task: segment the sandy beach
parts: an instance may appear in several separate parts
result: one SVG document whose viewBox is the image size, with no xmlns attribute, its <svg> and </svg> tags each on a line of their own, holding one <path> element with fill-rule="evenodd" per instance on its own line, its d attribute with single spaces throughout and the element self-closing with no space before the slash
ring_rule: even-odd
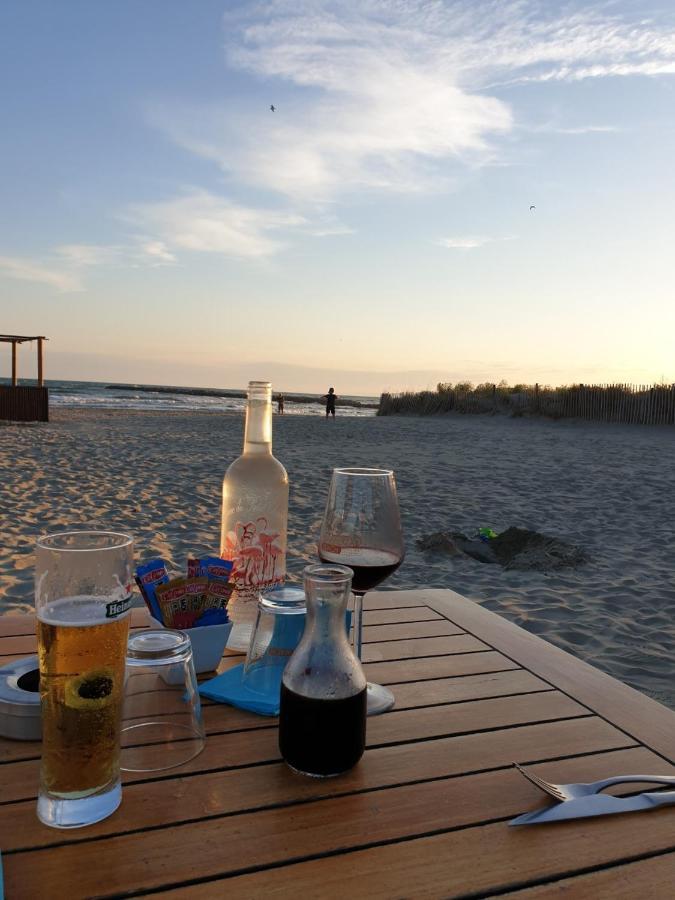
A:
<svg viewBox="0 0 675 900">
<path fill-rule="evenodd" d="M 331 469 L 339 465 L 391 466 L 396 473 L 407 546 L 406 561 L 385 588 L 427 586 L 452 588 L 675 708 L 675 531 L 672 524 L 672 499 L 675 495 L 675 438 L 672 429 L 474 416 L 359 418 L 338 415 L 334 422 L 308 416 L 275 417 L 274 452 L 288 469 L 291 485 L 289 532 L 289 575 L 296 581 L 305 563 L 313 560 Z M 221 480 L 226 467 L 241 451 L 242 415 L 59 409 L 48 425 L 0 426 L 0 502 L 4 534 L 0 549 L 0 613 L 32 610 L 33 545 L 36 534 L 65 528 L 92 527 L 127 531 L 135 537 L 138 560 L 161 554 L 175 569 L 183 569 L 186 555 L 213 553 L 218 546 Z M 545 573 L 504 569 L 465 558 L 422 553 L 415 540 L 431 532 L 456 529 L 472 535 L 482 525 L 501 531 L 512 525 L 530 528 L 583 547 L 591 560 L 578 568 Z"/>
</svg>

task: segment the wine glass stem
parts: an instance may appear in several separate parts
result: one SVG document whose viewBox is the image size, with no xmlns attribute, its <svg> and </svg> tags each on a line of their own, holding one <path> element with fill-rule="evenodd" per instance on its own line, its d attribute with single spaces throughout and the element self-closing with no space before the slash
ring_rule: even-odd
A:
<svg viewBox="0 0 675 900">
<path fill-rule="evenodd" d="M 361 660 L 362 648 L 362 633 L 363 611 L 363 600 L 364 594 L 353 592 L 354 600 L 353 642 L 354 651 L 358 659 Z"/>
</svg>

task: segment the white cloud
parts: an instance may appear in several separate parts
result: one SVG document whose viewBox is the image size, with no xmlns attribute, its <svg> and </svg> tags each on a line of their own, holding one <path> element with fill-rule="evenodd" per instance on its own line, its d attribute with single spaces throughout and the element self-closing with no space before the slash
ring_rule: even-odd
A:
<svg viewBox="0 0 675 900">
<path fill-rule="evenodd" d="M 158 266 L 169 264 L 176 262 L 176 258 L 174 254 L 170 252 L 165 243 L 159 240 L 147 239 L 140 239 L 138 249 L 139 258 L 151 265 Z"/>
<path fill-rule="evenodd" d="M 305 219 L 298 215 L 284 211 L 245 208 L 205 191 L 195 191 L 182 197 L 159 203 L 134 206 L 128 214 L 132 220 L 159 235 L 161 246 L 199 252 L 213 252 L 233 257 L 246 258 L 264 257 L 273 254 L 283 247 L 284 243 L 273 235 L 275 231 L 292 226 L 299 226 L 305 223 Z"/>
<path fill-rule="evenodd" d="M 0 273 L 12 279 L 46 284 L 62 293 L 71 292 L 76 292 L 84 290 L 79 277 L 75 272 L 53 267 L 31 259 L 18 257 L 2 257 L 0 259 Z"/>
<path fill-rule="evenodd" d="M 515 236 L 496 237 L 476 236 L 464 236 L 462 237 L 451 237 L 438 239 L 435 243 L 439 246 L 449 249 L 458 249 L 465 250 L 478 248 L 490 243 L 513 240 L 516 240 Z"/>
<path fill-rule="evenodd" d="M 437 244 L 446 248 L 453 249 L 472 249 L 480 247 L 491 241 L 493 239 L 481 237 L 461 237 L 459 238 L 442 238 L 437 241 Z"/>
<path fill-rule="evenodd" d="M 308 231 L 309 234 L 315 237 L 324 237 L 333 236 L 350 235 L 355 233 L 354 229 L 344 225 L 338 224 L 333 225 L 320 225 L 312 226 Z"/>
<path fill-rule="evenodd" d="M 209 252 L 237 258 L 260 259 L 283 250 L 291 232 L 320 237 L 352 233 L 333 213 L 339 202 L 370 192 L 442 192 L 453 187 L 464 170 L 502 163 L 500 142 L 520 124 L 502 88 L 526 83 L 569 82 L 610 77 L 657 76 L 675 73 L 675 28 L 647 20 L 637 3 L 619 13 L 616 2 L 576 0 L 563 4 L 540 0 L 264 0 L 253 3 L 242 0 L 237 8 L 224 4 L 224 65 L 260 89 L 229 93 L 225 101 L 206 103 L 167 98 L 150 104 L 147 117 L 181 147 L 220 166 L 228 197 L 195 189 L 167 200 L 135 206 L 125 216 L 138 233 L 123 245 L 70 244 L 55 248 L 49 261 L 6 258 L 2 269 L 11 277 L 42 281 L 61 290 L 81 290 L 79 271 L 101 265 L 166 265 L 175 263 L 180 251 Z M 613 130 L 612 125 L 545 122 L 522 130 L 579 135 Z M 494 239 L 471 236 L 439 240 L 448 249 L 475 249 Z M 259 206 L 247 206 L 233 199 L 245 187 L 254 188 Z"/>
<path fill-rule="evenodd" d="M 634 63 L 616 63 L 600 64 L 584 67 L 575 67 L 565 65 L 533 75 L 524 75 L 517 80 L 522 82 L 535 81 L 541 82 L 552 81 L 578 81 L 590 78 L 629 76 L 634 75 L 650 76 L 675 74 L 675 62 L 665 59 L 660 60 L 651 60 Z"/>
<path fill-rule="evenodd" d="M 37 258 L 17 257 L 0 257 L 0 274 L 13 279 L 45 284 L 62 293 L 85 291 L 85 285 L 82 278 L 82 270 L 102 266 L 148 265 L 153 266 L 164 265 L 174 262 L 175 258 L 161 241 L 140 238 L 137 244 L 115 245 L 74 244 L 56 246 L 43 256 Z"/>
<path fill-rule="evenodd" d="M 252 74 L 264 86 L 259 105 L 247 93 L 245 109 L 237 99 L 220 105 L 156 104 L 148 114 L 183 148 L 218 163 L 228 178 L 286 196 L 296 204 L 326 203 L 363 190 L 437 191 L 452 184 L 452 175 L 459 167 L 489 164 L 498 160 L 497 138 L 513 129 L 514 118 L 509 104 L 494 95 L 493 84 L 554 80 L 569 81 L 612 75 L 655 74 L 675 72 L 675 33 L 640 19 L 608 14 L 608 4 L 557 7 L 542 0 L 458 0 L 444 3 L 422 0 L 275 0 L 242 6 L 225 16 L 226 61 L 231 68 Z"/>
<path fill-rule="evenodd" d="M 675 30 L 667 25 L 659 29 L 653 22 L 640 18 L 641 8 L 612 14 L 609 10 L 618 4 L 578 2 L 556 9 L 550 2 L 528 0 L 500 4 L 501 18 L 496 19 L 493 28 L 487 27 L 483 36 L 487 41 L 486 64 L 477 68 L 478 72 L 497 74 L 501 70 L 509 82 L 548 81 L 576 81 L 594 77 L 672 74 L 675 69 Z M 487 4 L 479 4 L 484 11 Z"/>
<path fill-rule="evenodd" d="M 58 245 L 53 252 L 68 264 L 78 268 L 110 264 L 118 258 L 123 249 L 118 246 L 80 244 Z"/>
<path fill-rule="evenodd" d="M 560 126 L 552 123 L 544 123 L 544 124 L 527 127 L 527 131 L 536 133 L 562 135 L 568 135 L 572 136 L 590 134 L 613 134 L 622 131 L 619 127 L 611 125 Z"/>
</svg>

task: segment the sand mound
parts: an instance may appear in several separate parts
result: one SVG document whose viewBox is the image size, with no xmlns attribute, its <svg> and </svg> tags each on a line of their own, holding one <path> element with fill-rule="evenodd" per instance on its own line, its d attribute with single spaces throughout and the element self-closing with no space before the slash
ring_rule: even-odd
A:
<svg viewBox="0 0 675 900">
<path fill-rule="evenodd" d="M 523 528 L 511 527 L 487 542 L 477 539 L 471 539 L 458 532 L 438 532 L 424 536 L 416 541 L 420 550 L 428 552 L 442 552 L 453 556 L 464 554 L 483 563 L 500 565 L 507 569 L 547 572 L 570 568 L 575 568 L 590 560 L 587 554 L 579 547 L 556 538 Z"/>
</svg>

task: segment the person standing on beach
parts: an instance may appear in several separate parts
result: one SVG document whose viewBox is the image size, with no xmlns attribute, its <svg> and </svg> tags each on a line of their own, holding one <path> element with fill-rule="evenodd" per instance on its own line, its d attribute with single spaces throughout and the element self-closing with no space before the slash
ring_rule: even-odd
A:
<svg viewBox="0 0 675 900">
<path fill-rule="evenodd" d="M 327 419 L 331 414 L 334 420 L 335 417 L 335 404 L 337 397 L 332 386 L 331 388 L 330 386 L 328 394 L 323 396 L 323 398 L 326 402 L 326 417 Z"/>
<path fill-rule="evenodd" d="M 283 393 L 279 393 L 277 398 L 278 408 L 278 414 L 283 415 L 284 413 L 284 397 Z"/>
</svg>

